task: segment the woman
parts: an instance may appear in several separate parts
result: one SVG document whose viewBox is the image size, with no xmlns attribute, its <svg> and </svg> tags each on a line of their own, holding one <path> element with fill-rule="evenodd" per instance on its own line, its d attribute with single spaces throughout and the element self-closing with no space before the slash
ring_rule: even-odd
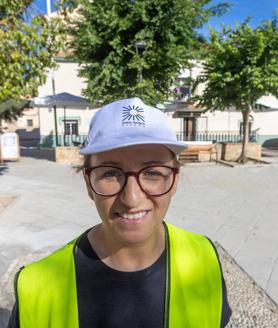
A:
<svg viewBox="0 0 278 328">
<path fill-rule="evenodd" d="M 24 268 L 18 275 L 16 281 L 16 289 L 17 301 L 8 327 L 73 327 L 146 327 L 157 328 L 168 327 L 221 328 L 227 325 L 231 312 L 227 301 L 225 284 L 216 252 L 213 245 L 206 237 L 185 231 L 164 222 L 165 217 L 172 197 L 176 191 L 179 177 L 179 164 L 176 156 L 186 148 L 185 144 L 177 141 L 167 119 L 161 111 L 146 105 L 138 98 L 119 100 L 101 108 L 92 119 L 86 143 L 81 152 L 84 157 L 84 166 L 83 171 L 88 193 L 97 208 L 101 223 L 85 232 L 78 238 L 49 256 Z"/>
</svg>

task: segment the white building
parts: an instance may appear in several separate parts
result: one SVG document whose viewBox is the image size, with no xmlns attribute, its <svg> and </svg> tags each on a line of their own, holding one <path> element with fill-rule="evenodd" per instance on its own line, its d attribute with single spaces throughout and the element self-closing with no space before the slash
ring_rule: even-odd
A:
<svg viewBox="0 0 278 328">
<path fill-rule="evenodd" d="M 233 110 L 208 112 L 204 112 L 203 109 L 187 103 L 188 94 L 190 91 L 186 84 L 189 76 L 195 79 L 202 70 L 202 66 L 196 62 L 191 70 L 185 70 L 180 73 L 180 86 L 177 96 L 178 101 L 174 102 L 170 102 L 166 104 L 164 110 L 169 120 L 179 139 L 185 140 L 218 141 L 236 141 L 241 138 L 242 124 L 242 113 Z M 36 107 L 25 111 L 23 116 L 11 124 L 2 124 L 8 126 L 9 131 L 16 131 L 20 137 L 21 145 L 26 146 L 35 146 L 39 144 L 45 147 L 53 146 L 55 143 L 55 123 L 53 105 L 45 108 L 40 108 Z M 70 145 L 73 141 L 78 142 L 83 142 L 87 133 L 90 120 L 97 110 L 91 106 L 81 109 L 72 108 L 68 106 L 57 107 L 56 117 L 57 119 L 58 145 Z M 58 66 L 56 70 L 52 74 L 48 73 L 46 83 L 39 88 L 38 93 L 39 97 L 53 95 L 53 82 L 55 87 L 55 93 L 58 95 L 65 92 L 75 96 L 82 96 L 82 89 L 86 88 L 86 83 L 82 78 L 78 77 L 78 64 L 69 61 L 65 61 L 63 57 L 56 58 Z M 271 96 L 262 97 L 260 108 L 251 113 L 250 118 L 250 130 L 256 140 L 263 144 L 266 140 L 278 139 L 278 100 Z M 199 85 L 195 94 L 202 94 L 205 85 Z"/>
<path fill-rule="evenodd" d="M 181 126 L 180 130 L 175 130 L 179 138 L 185 140 L 238 141 L 242 138 L 243 120 L 241 112 L 231 109 L 224 111 L 210 111 L 204 112 L 204 110 L 193 105 L 188 104 L 187 101 L 190 90 L 185 85 L 181 85 L 191 76 L 194 80 L 201 73 L 202 67 L 200 63 L 195 62 L 192 69 L 182 71 L 180 75 L 180 84 L 182 87 L 177 91 L 182 91 L 178 96 L 178 101 L 170 104 L 166 105 L 166 111 L 181 121 L 177 126 Z M 278 99 L 273 96 L 269 95 L 263 97 L 258 100 L 256 108 L 250 115 L 250 140 L 258 142 L 262 144 L 265 142 L 277 139 L 278 146 Z M 196 94 L 201 95 L 204 89 L 204 84 L 200 84 L 196 90 Z"/>
</svg>

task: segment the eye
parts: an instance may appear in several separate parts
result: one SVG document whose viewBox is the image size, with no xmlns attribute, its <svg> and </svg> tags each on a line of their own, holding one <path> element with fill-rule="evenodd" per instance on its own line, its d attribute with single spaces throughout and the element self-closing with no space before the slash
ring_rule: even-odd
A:
<svg viewBox="0 0 278 328">
<path fill-rule="evenodd" d="M 103 173 L 101 177 L 101 178 L 108 179 L 117 178 L 123 175 L 122 174 L 119 170 L 114 169 L 110 169 L 112 170 L 109 170 Z"/>
<path fill-rule="evenodd" d="M 143 173 L 143 177 L 150 178 L 156 178 L 164 176 L 161 174 L 163 173 L 158 170 L 152 169 L 148 169 L 142 172 Z"/>
</svg>

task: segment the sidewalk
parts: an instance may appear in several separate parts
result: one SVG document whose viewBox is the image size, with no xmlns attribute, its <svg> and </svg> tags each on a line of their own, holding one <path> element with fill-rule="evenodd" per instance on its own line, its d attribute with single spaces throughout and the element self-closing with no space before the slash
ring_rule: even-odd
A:
<svg viewBox="0 0 278 328">
<path fill-rule="evenodd" d="M 220 243 L 234 258 L 269 294 L 278 303 L 278 222 L 277 218 L 278 208 L 278 165 L 264 165 L 230 168 L 213 164 L 190 164 L 182 168 L 179 190 L 173 200 L 171 208 L 167 216 L 168 221 L 186 229 L 207 235 L 211 239 Z M 93 203 L 88 196 L 80 173 L 76 174 L 69 166 L 42 160 L 37 160 L 23 157 L 19 163 L 7 163 L 0 167 L 0 197 L 16 197 L 12 204 L 4 209 L 0 215 L 0 279 L 14 261 L 20 257 L 33 252 L 47 252 L 55 249 L 73 238 L 91 226 L 99 222 Z"/>
</svg>

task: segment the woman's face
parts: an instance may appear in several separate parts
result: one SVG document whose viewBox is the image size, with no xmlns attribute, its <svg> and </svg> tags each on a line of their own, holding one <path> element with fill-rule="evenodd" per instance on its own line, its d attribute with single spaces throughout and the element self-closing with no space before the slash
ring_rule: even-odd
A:
<svg viewBox="0 0 278 328">
<path fill-rule="evenodd" d="M 103 228 L 107 236 L 124 245 L 137 244 L 141 244 L 150 240 L 150 238 L 155 238 L 157 233 L 161 230 L 161 225 L 169 206 L 171 198 L 176 190 L 178 179 L 177 175 L 173 188 L 166 194 L 156 197 L 150 196 L 143 192 L 139 186 L 134 176 L 129 176 L 125 187 L 119 194 L 112 196 L 101 196 L 97 194 L 91 189 L 87 176 L 85 177 L 89 195 L 94 201 L 102 222 Z M 137 171 L 149 165 L 157 164 L 161 164 L 173 167 L 175 162 L 173 154 L 165 147 L 160 145 L 136 145 L 91 155 L 90 162 L 91 167 L 102 165 L 111 165 L 116 166 L 125 171 Z"/>
</svg>

